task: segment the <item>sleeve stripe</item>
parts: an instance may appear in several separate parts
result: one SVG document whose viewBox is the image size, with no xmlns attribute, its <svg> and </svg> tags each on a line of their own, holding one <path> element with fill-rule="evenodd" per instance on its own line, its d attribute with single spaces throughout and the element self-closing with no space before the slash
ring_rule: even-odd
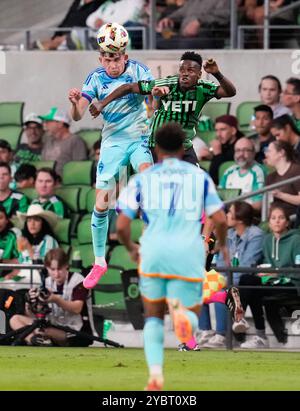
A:
<svg viewBox="0 0 300 411">
<path fill-rule="evenodd" d="M 82 97 L 86 98 L 90 103 L 91 103 L 93 99 L 92 98 L 91 96 L 86 93 L 82 92 Z"/>
</svg>

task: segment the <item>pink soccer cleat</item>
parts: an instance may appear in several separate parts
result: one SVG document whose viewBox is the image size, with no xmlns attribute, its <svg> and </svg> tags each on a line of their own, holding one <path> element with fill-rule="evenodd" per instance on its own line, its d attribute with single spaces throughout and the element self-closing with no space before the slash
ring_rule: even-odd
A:
<svg viewBox="0 0 300 411">
<path fill-rule="evenodd" d="M 87 289 L 91 289 L 95 287 L 102 276 L 106 273 L 107 269 L 107 264 L 105 263 L 106 264 L 102 266 L 95 264 L 94 264 L 91 270 L 84 280 L 83 283 L 84 287 Z"/>
<path fill-rule="evenodd" d="M 164 378 L 160 375 L 156 375 L 158 376 L 150 376 L 147 385 L 144 389 L 144 391 L 162 391 L 163 389 Z"/>
</svg>

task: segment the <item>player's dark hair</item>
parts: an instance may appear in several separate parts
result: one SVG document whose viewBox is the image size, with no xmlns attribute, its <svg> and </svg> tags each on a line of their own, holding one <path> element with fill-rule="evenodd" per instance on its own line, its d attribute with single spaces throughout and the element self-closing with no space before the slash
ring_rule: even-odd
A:
<svg viewBox="0 0 300 411">
<path fill-rule="evenodd" d="M 186 52 L 181 56 L 180 60 L 189 60 L 197 62 L 200 66 L 201 69 L 202 65 L 202 59 L 201 55 L 196 53 L 192 51 L 188 51 L 190 52 Z"/>
<path fill-rule="evenodd" d="M 178 123 L 172 122 L 162 126 L 162 127 L 158 129 L 155 135 L 155 139 L 157 146 L 166 152 L 171 153 L 179 151 L 183 147 L 183 143 L 186 137 L 184 132 L 181 126 Z"/>
<path fill-rule="evenodd" d="M 291 116 L 287 114 L 285 114 L 276 118 L 272 121 L 272 127 L 273 127 L 279 130 L 283 129 L 288 125 L 290 126 L 292 130 L 295 134 L 300 135 L 300 133 L 297 128 Z"/>
<path fill-rule="evenodd" d="M 273 114 L 274 116 L 272 108 L 267 105 L 261 104 L 263 105 L 259 105 L 255 107 L 254 108 L 255 115 L 258 112 L 264 112 L 268 113 L 271 119 L 273 119 Z"/>
<path fill-rule="evenodd" d="M 286 84 L 289 84 L 293 86 L 294 90 L 294 94 L 299 95 L 300 95 L 300 79 L 293 77 L 289 78 L 286 82 Z"/>
<path fill-rule="evenodd" d="M 234 206 L 235 214 L 235 219 L 238 220 L 242 221 L 246 226 L 251 226 L 253 222 L 253 217 L 254 211 L 252 206 L 244 201 L 237 201 L 232 204 Z"/>
<path fill-rule="evenodd" d="M 265 75 L 267 76 L 262 77 L 259 85 L 259 92 L 261 91 L 261 87 L 263 79 L 264 80 L 271 80 L 275 82 L 276 82 L 278 88 L 278 92 L 280 93 L 282 92 L 282 88 L 280 80 L 275 76 L 273 75 Z"/>
</svg>

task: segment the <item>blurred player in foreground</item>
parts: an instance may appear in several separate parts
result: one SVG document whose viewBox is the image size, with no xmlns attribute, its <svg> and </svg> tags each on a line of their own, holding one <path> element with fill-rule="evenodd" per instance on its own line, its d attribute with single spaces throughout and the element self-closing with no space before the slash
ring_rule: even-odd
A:
<svg viewBox="0 0 300 411">
<path fill-rule="evenodd" d="M 218 196 L 213 182 L 206 172 L 180 160 L 183 155 L 185 134 L 179 124 L 169 123 L 156 132 L 156 153 L 160 163 L 131 178 L 128 185 L 120 194 L 117 208 L 120 213 L 117 223 L 117 231 L 120 239 L 124 244 L 135 261 L 140 260 L 139 272 L 140 278 L 140 288 L 143 300 L 146 320 L 144 328 L 144 348 L 149 371 L 149 379 L 146 390 L 161 390 L 163 386 L 163 352 L 165 304 L 168 304 L 170 313 L 173 319 L 176 336 L 183 343 L 190 340 L 197 326 L 202 300 L 202 284 L 205 274 L 205 262 L 206 258 L 201 229 L 201 218 L 203 211 L 211 218 L 215 226 L 217 239 L 225 260 L 229 264 L 229 257 L 226 242 L 227 227 L 225 214 L 222 208 L 222 202 Z M 141 248 L 130 239 L 130 222 L 140 212 L 147 225 L 140 240 Z"/>
</svg>

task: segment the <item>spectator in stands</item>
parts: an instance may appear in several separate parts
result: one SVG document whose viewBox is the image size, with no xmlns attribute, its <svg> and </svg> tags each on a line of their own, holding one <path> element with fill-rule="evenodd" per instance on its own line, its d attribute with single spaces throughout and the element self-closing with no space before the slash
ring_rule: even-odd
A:
<svg viewBox="0 0 300 411">
<path fill-rule="evenodd" d="M 19 255 L 17 247 L 17 239 L 16 232 L 11 228 L 13 227 L 6 210 L 4 206 L 0 204 L 0 262 L 8 264 L 8 263 L 17 264 L 18 262 L 18 255 Z M 5 277 L 5 279 L 9 279 L 17 273 L 11 270 L 0 270 L 0 277 Z M 1 169 L 0 171 L 0 181 L 1 179 Z"/>
<path fill-rule="evenodd" d="M 300 79 L 294 77 L 290 77 L 286 82 L 286 86 L 282 93 L 282 101 L 285 106 L 292 111 L 292 118 L 295 123 L 298 130 L 300 131 Z"/>
<path fill-rule="evenodd" d="M 57 185 L 57 176 L 54 170 L 50 168 L 45 168 L 38 169 L 35 183 L 35 187 L 37 194 L 38 198 L 33 200 L 31 204 L 40 204 L 43 208 L 45 210 L 51 211 L 58 215 L 59 217 L 64 218 L 68 216 L 69 211 L 67 207 L 64 203 L 59 197 L 55 195 L 55 189 Z"/>
<path fill-rule="evenodd" d="M 218 30 L 226 28 L 229 24 L 230 18 L 230 2 L 227 0 L 213 0 L 208 2 L 199 0 L 186 0 L 180 8 L 158 22 L 157 29 L 158 33 L 162 33 L 165 38 L 158 38 L 158 48 L 168 49 L 171 48 L 181 49 L 196 48 L 214 48 L 218 45 L 214 35 Z M 166 34 L 178 29 L 178 34 L 172 36 L 170 39 L 166 38 Z"/>
<path fill-rule="evenodd" d="M 234 264 L 234 259 L 238 259 L 240 266 L 247 267 L 254 265 L 261 261 L 262 255 L 263 231 L 253 224 L 254 211 L 251 205 L 242 201 L 237 201 L 231 205 L 227 214 L 227 224 L 229 228 L 227 236 L 227 245 L 232 263 Z M 199 322 L 199 328 L 207 331 L 202 333 L 198 342 L 200 346 L 211 348 L 225 347 L 226 321 L 227 312 L 225 304 L 215 303 L 216 313 L 216 322 L 217 326 L 215 336 L 211 330 L 209 317 L 209 308 L 205 305 L 203 306 Z M 223 257 L 218 254 L 216 262 L 218 266 L 226 266 Z M 233 282 L 236 286 L 239 283 L 240 273 L 233 273 Z M 234 323 L 233 328 L 235 332 L 235 326 L 239 323 Z"/>
<path fill-rule="evenodd" d="M 285 141 L 290 144 L 293 148 L 295 152 L 295 157 L 300 161 L 300 130 L 298 130 L 292 118 L 288 115 L 283 115 L 273 120 L 272 125 L 272 130 L 271 128 L 272 133 L 277 140 Z"/>
<path fill-rule="evenodd" d="M 270 75 L 265 75 L 261 80 L 259 86 L 259 90 L 261 102 L 265 105 L 269 105 L 273 112 L 273 118 L 276 118 L 284 114 L 290 114 L 290 110 L 280 102 L 281 92 L 282 94 L 282 88 L 280 80 L 276 76 Z"/>
<path fill-rule="evenodd" d="M 210 166 L 209 173 L 215 183 L 218 184 L 219 178 L 218 174 L 220 165 L 224 162 L 234 160 L 234 146 L 236 142 L 243 134 L 238 130 L 238 122 L 236 117 L 231 115 L 224 115 L 216 118 L 215 123 L 216 139 L 211 141 L 209 150 L 211 154 L 211 162 Z"/>
<path fill-rule="evenodd" d="M 99 7 L 105 0 L 74 0 L 69 9 L 65 17 L 58 27 L 64 28 L 77 27 L 86 27 L 86 21 L 87 17 Z M 33 47 L 42 50 L 55 50 L 60 48 L 65 49 L 67 48 L 67 37 L 70 32 L 62 30 L 54 33 L 51 39 L 43 40 L 44 41 L 37 40 Z"/>
<path fill-rule="evenodd" d="M 47 317 L 52 326 L 46 328 L 42 331 L 38 330 L 26 337 L 26 341 L 28 345 L 34 345 L 49 346 L 53 345 L 64 346 L 90 346 L 91 340 L 84 337 L 78 337 L 71 334 L 67 334 L 63 331 L 55 328 L 55 325 L 67 326 L 75 330 L 80 330 L 92 334 L 91 325 L 89 318 L 89 313 L 91 309 L 89 295 L 89 291 L 84 288 L 82 282 L 84 277 L 78 273 L 73 273 L 69 272 L 69 264 L 67 255 L 62 249 L 56 248 L 51 250 L 46 254 L 45 263 L 48 273 L 46 280 L 46 288 L 50 291 L 50 296 L 44 301 L 51 306 L 51 312 Z M 26 325 L 30 325 L 34 320 L 34 316 L 27 305 L 25 315 L 15 315 L 11 318 L 10 323 L 12 329 L 16 330 Z M 31 299 L 37 298 L 38 289 L 31 289 L 29 293 Z"/>
<path fill-rule="evenodd" d="M 63 165 L 71 161 L 87 160 L 87 151 L 85 143 L 79 136 L 71 133 L 70 130 L 70 126 L 71 120 L 67 112 L 59 111 L 57 107 L 52 107 L 48 114 L 41 116 L 45 124 L 45 128 L 48 132 L 49 136 L 45 142 L 42 152 L 42 160 L 50 160 L 55 161 L 55 172 L 62 177 L 63 169 Z"/>
<path fill-rule="evenodd" d="M 17 215 L 23 228 L 22 231 L 22 236 L 18 238 L 17 242 L 19 253 L 19 263 L 31 263 L 35 262 L 41 263 L 48 251 L 59 246 L 54 236 L 52 229 L 57 224 L 58 218 L 57 214 L 56 214 L 51 211 L 44 210 L 40 204 L 33 204 L 28 207 L 27 213 L 23 213 L 17 212 Z"/>
<path fill-rule="evenodd" d="M 265 332 L 265 325 L 262 304 L 265 305 L 267 319 L 278 341 L 285 344 L 287 337 L 283 321 L 280 314 L 280 309 L 284 304 L 284 300 L 288 300 L 297 295 L 296 288 L 291 290 L 276 290 L 276 279 L 279 286 L 292 286 L 300 284 L 299 277 L 281 274 L 278 279 L 278 274 L 272 274 L 250 275 L 246 274 L 241 277 L 240 285 L 247 286 L 260 286 L 265 285 L 269 286 L 274 285 L 271 289 L 240 289 L 241 301 L 245 309 L 245 302 L 248 302 L 252 310 L 254 322 L 257 330 L 256 335 L 241 345 L 241 348 L 264 348 L 268 347 L 268 341 Z M 268 265 L 273 268 L 294 267 L 296 256 L 300 254 L 300 235 L 298 230 L 289 230 L 289 216 L 284 208 L 275 203 L 270 207 L 268 220 L 270 232 L 265 237 L 263 243 L 263 263 Z"/>
<path fill-rule="evenodd" d="M 4 162 L 0 162 L 0 204 L 5 208 L 8 218 L 10 218 L 15 215 L 17 211 L 26 212 L 28 207 L 28 198 L 21 193 L 11 190 L 9 186 L 12 179 L 10 166 Z"/>
<path fill-rule="evenodd" d="M 284 181 L 300 174 L 300 165 L 295 162 L 295 156 L 293 148 L 290 144 L 284 141 L 276 140 L 270 144 L 266 152 L 266 160 L 267 164 L 275 168 L 275 171 L 267 176 L 266 181 L 266 185 L 268 185 Z M 300 206 L 300 180 L 292 183 L 288 183 L 281 187 L 272 191 L 271 194 L 275 201 L 284 208 L 289 216 L 296 214 L 297 206 Z"/>
<path fill-rule="evenodd" d="M 89 15 L 86 21 L 86 25 L 96 33 L 101 26 L 106 23 L 115 21 L 127 28 L 133 27 L 147 27 L 149 18 L 148 12 L 147 10 L 148 0 L 119 0 L 112 2 L 109 0 L 103 2 L 98 9 Z M 142 31 L 134 31 L 129 34 L 130 36 L 131 47 L 135 49 L 142 49 Z M 160 2 L 157 2 L 156 7 L 160 6 Z"/>
<path fill-rule="evenodd" d="M 10 166 L 12 179 L 11 178 L 10 186 L 11 190 L 16 188 L 16 184 L 14 180 L 14 176 L 17 169 L 17 166 L 13 159 L 13 151 L 9 142 L 5 140 L 0 139 L 0 162 L 4 162 Z"/>
<path fill-rule="evenodd" d="M 271 128 L 273 117 L 273 112 L 270 106 L 266 105 L 259 105 L 254 108 L 255 118 L 253 123 L 255 128 L 256 133 L 248 137 L 254 142 L 255 149 L 256 153 L 255 160 L 260 163 L 264 163 L 265 157 L 265 150 L 272 141 L 274 141 L 274 137 L 271 132 Z"/>
<path fill-rule="evenodd" d="M 15 174 L 15 179 L 17 186 L 17 188 L 21 189 L 26 188 L 34 188 L 35 184 L 36 174 L 36 169 L 33 165 L 24 163 L 26 164 L 21 164 Z"/>
<path fill-rule="evenodd" d="M 24 125 L 24 129 L 25 135 L 27 139 L 27 143 L 21 143 L 17 148 L 14 159 L 17 164 L 41 160 L 41 155 L 43 143 L 44 130 L 41 118 L 34 113 L 30 113 L 25 119 Z"/>
<path fill-rule="evenodd" d="M 234 147 L 234 159 L 236 164 L 228 168 L 225 172 L 220 182 L 220 188 L 226 189 L 228 188 L 241 189 L 241 194 L 248 194 L 263 187 L 265 183 L 265 175 L 263 167 L 255 161 L 255 148 L 253 142 L 245 136 L 237 141 Z M 261 210 L 262 195 L 257 195 L 245 200 L 250 203 L 255 210 Z"/>
</svg>

